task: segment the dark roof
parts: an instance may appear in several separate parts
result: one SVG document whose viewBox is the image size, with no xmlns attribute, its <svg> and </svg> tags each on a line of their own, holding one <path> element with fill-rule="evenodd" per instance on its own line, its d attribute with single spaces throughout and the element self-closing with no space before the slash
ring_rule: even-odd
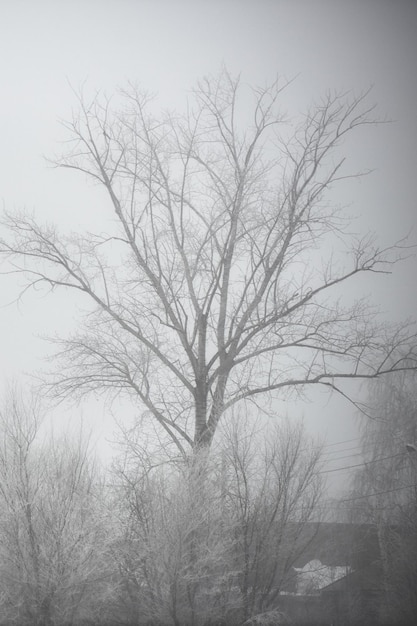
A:
<svg viewBox="0 0 417 626">
<path fill-rule="evenodd" d="M 321 589 L 321 593 L 338 592 L 340 591 L 345 592 L 348 590 L 359 589 L 363 591 L 380 591 L 382 588 L 382 566 L 380 561 L 374 561 L 373 563 L 359 570 L 351 572 L 342 578 Z"/>
<path fill-rule="evenodd" d="M 363 569 L 380 558 L 379 544 L 376 526 L 371 524 L 335 523 L 318 523 L 307 524 L 303 530 L 308 545 L 295 563 L 295 567 L 302 567 L 311 560 L 318 559 L 325 565 L 336 566 L 344 565 L 349 566 L 354 570 Z"/>
</svg>

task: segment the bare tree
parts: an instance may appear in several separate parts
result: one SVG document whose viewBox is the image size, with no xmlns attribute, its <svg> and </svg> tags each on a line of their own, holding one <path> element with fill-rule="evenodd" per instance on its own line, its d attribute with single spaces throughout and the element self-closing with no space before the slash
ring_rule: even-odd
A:
<svg viewBox="0 0 417 626">
<path fill-rule="evenodd" d="M 129 619 L 154 624 L 166 624 L 198 626 L 213 624 L 227 613 L 240 598 L 233 598 L 233 583 L 236 578 L 231 571 L 233 535 L 229 520 L 223 514 L 219 484 L 219 472 L 213 459 L 208 460 L 206 455 L 194 455 L 192 463 L 151 462 L 145 449 L 143 455 L 137 450 L 137 454 L 119 466 L 116 476 L 120 491 L 119 509 L 120 513 L 119 533 L 114 544 L 114 556 L 119 565 L 120 587 L 119 601 Z"/>
<path fill-rule="evenodd" d="M 235 522 L 236 571 L 240 571 L 239 586 L 242 594 L 243 614 L 244 619 L 277 606 L 280 592 L 288 588 L 294 564 L 313 538 L 307 531 L 308 522 L 318 522 L 318 506 L 322 490 L 321 477 L 318 473 L 321 450 L 309 440 L 300 424 L 274 425 L 267 434 L 259 432 L 254 422 L 247 421 L 243 429 L 241 420 L 232 420 L 225 428 L 226 444 L 223 452 L 225 464 L 225 490 L 228 511 Z"/>
<path fill-rule="evenodd" d="M 339 181 L 349 177 L 338 149 L 344 139 L 373 120 L 365 96 L 328 95 L 308 112 L 299 124 L 287 124 L 279 109 L 280 96 L 288 83 L 277 81 L 268 88 L 247 90 L 224 71 L 218 78 L 200 81 L 187 108 L 187 114 L 154 114 L 149 97 L 132 87 L 120 92 L 117 105 L 99 95 L 90 100 L 80 97 L 78 114 L 65 124 L 70 138 L 69 150 L 55 165 L 80 172 L 106 191 L 108 202 L 103 208 L 103 224 L 93 233 L 65 235 L 27 215 L 7 214 L 3 222 L 12 237 L 0 240 L 0 250 L 28 280 L 28 285 L 70 289 L 88 296 L 93 310 L 81 332 L 62 341 L 63 365 L 52 386 L 58 397 L 98 390 L 129 393 L 169 435 L 183 455 L 190 447 L 210 445 L 222 414 L 242 400 L 257 402 L 285 390 L 301 391 L 316 384 L 346 395 L 343 383 L 346 379 L 367 379 L 415 365 L 414 336 L 406 325 L 394 328 L 380 324 L 366 301 L 341 302 L 341 287 L 353 283 L 362 274 L 386 273 L 402 254 L 402 243 L 381 250 L 370 236 L 355 238 L 343 213 L 325 203 L 325 193 Z"/>
<path fill-rule="evenodd" d="M 260 611 L 274 607 L 279 603 L 279 595 L 291 576 L 293 564 L 311 541 L 306 525 L 311 520 L 317 521 L 316 508 L 320 494 L 320 477 L 317 473 L 320 451 L 310 443 L 300 426 L 274 427 L 268 434 L 268 443 L 263 439 L 264 430 L 240 416 L 220 431 L 209 456 L 202 451 L 188 463 L 177 457 L 156 458 L 148 449 L 148 441 L 141 442 L 134 432 L 126 433 L 126 455 L 122 457 L 115 475 L 120 491 L 119 509 L 120 521 L 114 559 L 119 563 L 121 584 L 120 605 L 129 608 L 128 613 L 132 620 L 142 618 L 157 623 L 204 625 L 223 621 L 228 624 L 238 623 Z"/>
<path fill-rule="evenodd" d="M 95 588 L 103 570 L 103 563 L 100 559 L 103 536 L 98 517 L 96 473 L 87 456 L 87 449 L 81 441 L 75 443 L 68 440 L 42 442 L 40 429 L 42 420 L 39 404 L 33 400 L 25 402 L 16 391 L 11 393 L 0 414 L 1 447 L 0 452 L 0 541 L 1 619 L 10 620 L 14 623 L 46 626 L 53 624 L 74 623 L 79 617 L 91 617 L 88 594 Z"/>
</svg>

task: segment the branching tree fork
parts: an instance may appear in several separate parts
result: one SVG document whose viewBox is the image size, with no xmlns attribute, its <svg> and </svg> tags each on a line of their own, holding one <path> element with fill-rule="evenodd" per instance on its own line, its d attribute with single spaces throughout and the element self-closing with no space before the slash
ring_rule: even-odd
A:
<svg viewBox="0 0 417 626">
<path fill-rule="evenodd" d="M 121 101 L 117 105 L 103 97 L 79 98 L 79 112 L 66 125 L 72 141 L 68 151 L 55 165 L 81 172 L 104 188 L 108 197 L 102 212 L 112 209 L 114 215 L 93 233 L 64 236 L 53 226 L 41 226 L 29 215 L 8 214 L 4 219 L 13 236 L 1 240 L 0 249 L 33 286 L 42 284 L 81 291 L 91 299 L 94 311 L 87 319 L 83 331 L 61 342 L 65 366 L 54 381 L 54 393 L 63 396 L 103 389 L 131 392 L 167 433 L 183 454 L 189 447 L 210 446 L 221 415 L 239 401 L 258 401 L 275 392 L 320 384 L 345 394 L 342 383 L 345 378 L 371 378 L 415 364 L 414 338 L 406 326 L 392 329 L 376 322 L 373 310 L 363 301 L 343 304 L 340 287 L 367 272 L 386 272 L 402 255 L 402 243 L 381 251 L 370 238 L 353 239 L 341 212 L 323 202 L 325 193 L 338 181 L 348 177 L 337 151 L 344 137 L 372 121 L 366 97 L 328 96 L 293 129 L 278 111 L 280 97 L 287 84 L 277 82 L 265 89 L 246 90 L 225 72 L 216 79 L 201 80 L 184 115 L 164 114 L 155 117 L 152 101 L 132 86 L 119 94 Z M 351 250 L 348 262 L 332 253 L 336 245 Z"/>
</svg>

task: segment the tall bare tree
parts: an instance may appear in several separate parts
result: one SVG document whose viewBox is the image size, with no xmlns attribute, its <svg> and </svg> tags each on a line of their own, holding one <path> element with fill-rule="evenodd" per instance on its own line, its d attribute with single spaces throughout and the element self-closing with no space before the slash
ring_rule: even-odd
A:
<svg viewBox="0 0 417 626">
<path fill-rule="evenodd" d="M 407 327 L 385 328 L 365 301 L 341 302 L 341 287 L 353 283 L 362 274 L 386 272 L 402 253 L 401 244 L 380 250 L 369 235 L 358 239 L 351 235 L 349 219 L 325 201 L 326 192 L 339 181 L 349 177 L 339 150 L 342 140 L 373 120 L 365 97 L 328 95 L 294 125 L 285 122 L 279 108 L 281 94 L 288 84 L 278 81 L 268 88 L 247 90 L 224 71 L 218 78 L 201 80 L 194 92 L 185 114 L 154 114 L 150 99 L 133 86 L 121 92 L 117 103 L 98 95 L 91 100 L 79 97 L 79 113 L 66 123 L 71 147 L 55 165 L 80 172 L 104 189 L 103 221 L 94 233 L 61 234 L 54 225 L 42 225 L 28 215 L 7 214 L 3 223 L 12 235 L 0 241 L 0 250 L 28 280 L 28 285 L 75 290 L 89 297 L 93 310 L 82 331 L 62 341 L 63 363 L 52 389 L 59 397 L 103 389 L 130 393 L 169 435 L 183 454 L 190 447 L 210 445 L 222 413 L 240 401 L 260 402 L 266 396 L 291 389 L 300 391 L 317 384 L 346 395 L 342 382 L 350 378 L 371 378 L 415 364 L 414 338 Z"/>
</svg>

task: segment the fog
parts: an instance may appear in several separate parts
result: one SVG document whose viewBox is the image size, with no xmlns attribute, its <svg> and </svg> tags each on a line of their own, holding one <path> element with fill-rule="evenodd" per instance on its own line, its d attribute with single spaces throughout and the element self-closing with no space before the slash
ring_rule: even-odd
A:
<svg viewBox="0 0 417 626">
<path fill-rule="evenodd" d="M 383 247 L 411 232 L 409 243 L 416 244 L 415 172 L 417 144 L 417 87 L 415 78 L 417 10 L 413 2 L 263 1 L 153 1 L 137 0 L 73 2 L 18 1 L 1 4 L 0 32 L 2 92 L 0 103 L 0 136 L 1 200 L 6 210 L 27 209 L 43 220 L 54 222 L 64 229 L 92 229 L 102 218 L 103 193 L 76 173 L 55 169 L 46 161 L 65 150 L 66 133 L 59 121 L 68 119 L 77 107 L 76 93 L 82 86 L 89 95 L 99 90 L 111 95 L 116 87 L 131 81 L 158 95 L 162 108 L 182 108 L 196 80 L 207 74 L 216 75 L 223 67 L 246 83 L 264 85 L 279 75 L 294 81 L 283 97 L 283 107 L 291 118 L 296 118 L 328 90 L 358 94 L 370 88 L 369 102 L 376 105 L 375 116 L 384 123 L 362 129 L 341 148 L 352 173 L 373 170 L 365 177 L 348 179 L 330 193 L 328 200 L 347 207 L 348 212 L 357 217 L 351 228 L 356 231 L 375 230 Z M 1 276 L 0 341 L 0 381 L 31 379 L 46 367 L 51 347 L 42 337 L 65 334 L 77 325 L 78 311 L 88 305 L 82 300 L 62 293 L 28 292 L 20 299 L 21 285 L 19 276 Z M 276 406 L 277 415 L 303 416 L 307 429 L 331 445 L 358 437 L 358 420 L 354 406 L 344 401 L 315 391 L 306 402 L 284 402 Z M 387 275 L 376 277 L 360 286 L 381 308 L 383 318 L 397 320 L 415 317 L 417 300 L 415 282 L 417 263 L 412 256 Z M 53 409 L 54 424 L 82 420 L 105 457 L 109 456 L 115 427 L 110 409 L 98 398 L 75 407 L 63 406 Z M 132 420 L 137 409 L 121 404 L 111 410 Z"/>
</svg>

